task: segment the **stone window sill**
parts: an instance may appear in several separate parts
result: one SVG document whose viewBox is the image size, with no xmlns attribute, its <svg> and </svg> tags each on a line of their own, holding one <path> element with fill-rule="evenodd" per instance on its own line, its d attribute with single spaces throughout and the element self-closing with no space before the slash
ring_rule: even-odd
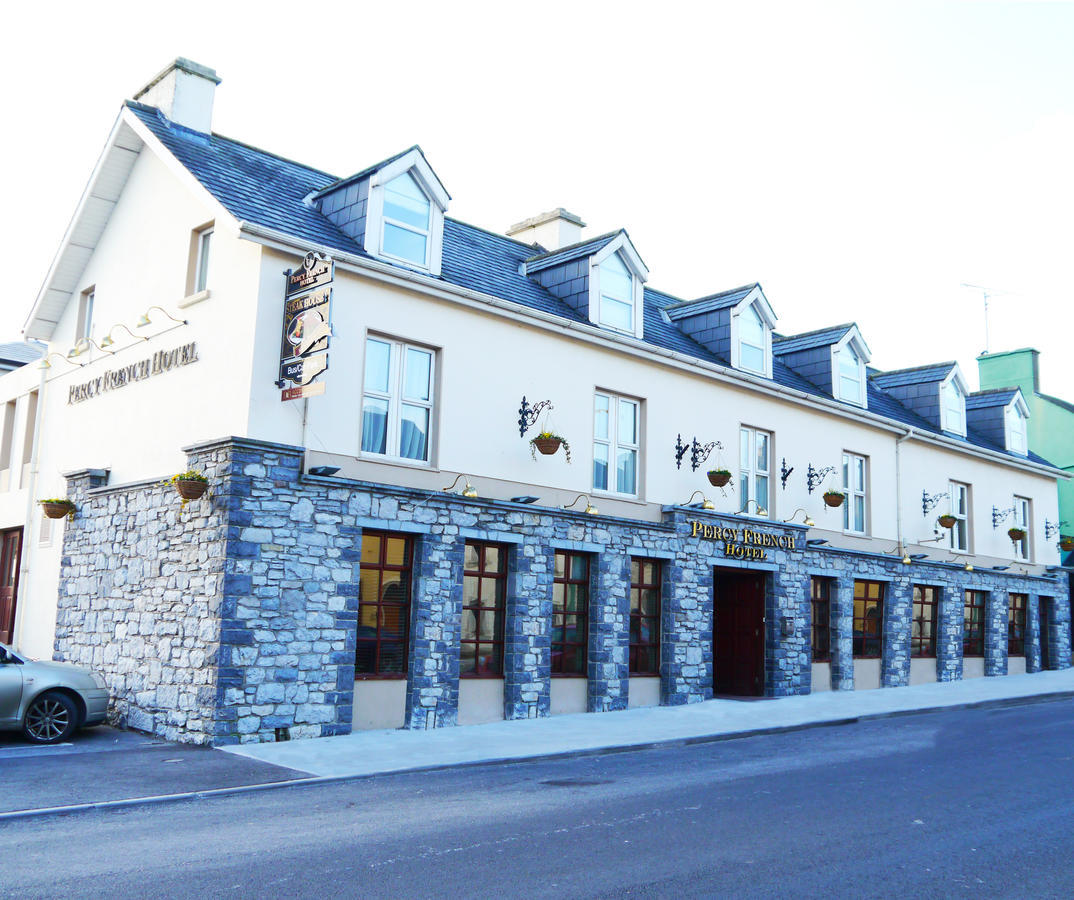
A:
<svg viewBox="0 0 1074 900">
<path fill-rule="evenodd" d="M 194 305 L 210 298 L 212 293 L 208 288 L 199 292 L 195 293 L 183 298 L 177 304 L 179 308 L 185 308 Z"/>
</svg>

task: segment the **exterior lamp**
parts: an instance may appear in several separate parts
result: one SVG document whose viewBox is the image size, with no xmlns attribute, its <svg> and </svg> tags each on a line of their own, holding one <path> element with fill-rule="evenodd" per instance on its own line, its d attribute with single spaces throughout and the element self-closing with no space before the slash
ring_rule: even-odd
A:
<svg viewBox="0 0 1074 900">
<path fill-rule="evenodd" d="M 122 323 L 119 323 L 111 328 L 102 340 L 100 344 L 100 349 L 104 350 L 116 343 L 112 337 L 112 333 L 117 329 L 121 328 L 127 332 L 130 336 L 140 341 L 145 341 L 149 339 L 147 336 L 135 334 L 129 327 Z M 116 351 L 109 351 L 114 353 Z"/>
<path fill-rule="evenodd" d="M 444 492 L 450 491 L 455 488 L 459 480 L 465 478 L 466 482 L 463 488 L 460 492 L 462 496 L 471 499 L 478 497 L 478 492 L 475 487 L 471 484 L 469 476 L 460 473 L 450 485 L 441 489 Z"/>
<path fill-rule="evenodd" d="M 964 570 L 968 572 L 974 571 L 974 567 L 971 563 L 967 562 L 966 562 L 964 566 Z"/>
<path fill-rule="evenodd" d="M 569 509 L 575 505 L 583 496 L 586 500 L 586 506 L 584 510 L 585 514 L 594 515 L 598 514 L 598 509 L 591 504 L 589 494 L 581 493 L 570 502 L 562 507 L 564 509 Z"/>
<path fill-rule="evenodd" d="M 79 363 L 74 361 L 70 355 L 65 356 L 57 352 L 51 352 L 39 362 L 37 368 L 41 370 L 47 370 L 52 368 L 52 365 L 49 361 L 50 358 L 55 357 L 74 366 L 81 367 L 86 363 Z"/>
<path fill-rule="evenodd" d="M 690 506 L 693 502 L 694 498 L 700 495 L 703 500 L 699 507 L 705 510 L 711 511 L 716 509 L 715 504 L 711 501 L 699 490 L 695 490 L 691 496 L 682 506 Z"/>
<path fill-rule="evenodd" d="M 749 514 L 750 503 L 756 506 L 756 515 L 760 517 L 767 517 L 768 513 L 767 509 L 760 505 L 758 501 L 754 499 L 749 499 L 740 510 L 741 513 Z"/>
<path fill-rule="evenodd" d="M 782 520 L 786 523 L 792 523 L 799 512 L 806 514 L 802 523 L 808 527 L 814 527 L 816 523 L 808 514 L 804 508 L 798 508 L 788 519 Z"/>
<path fill-rule="evenodd" d="M 184 325 L 188 324 L 188 321 L 179 319 L 173 316 L 160 306 L 155 305 L 150 307 L 146 311 L 139 319 L 136 327 L 145 327 L 151 324 L 150 313 L 154 310 L 158 310 L 175 323 Z"/>
<path fill-rule="evenodd" d="M 910 565 L 913 560 L 909 555 L 904 555 L 902 559 L 902 563 L 906 565 Z"/>
</svg>

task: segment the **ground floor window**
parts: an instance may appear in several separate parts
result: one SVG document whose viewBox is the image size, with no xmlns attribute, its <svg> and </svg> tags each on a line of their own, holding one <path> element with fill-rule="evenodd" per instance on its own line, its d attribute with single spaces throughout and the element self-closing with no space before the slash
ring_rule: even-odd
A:
<svg viewBox="0 0 1074 900">
<path fill-rule="evenodd" d="M 830 596 L 831 580 L 814 576 L 811 580 L 811 594 L 812 616 L 811 635 L 812 657 L 814 662 L 830 661 Z"/>
<path fill-rule="evenodd" d="M 639 675 L 659 675 L 660 626 L 660 589 L 661 567 L 659 561 L 635 558 L 631 560 L 629 664 L 629 673 Z"/>
<path fill-rule="evenodd" d="M 355 668 L 356 676 L 406 677 L 411 588 L 412 540 L 407 537 L 378 532 L 363 532 L 361 549 L 359 601 Z"/>
<path fill-rule="evenodd" d="M 1009 595 L 1008 616 L 1008 656 L 1024 656 L 1025 652 L 1026 613 L 1028 599 L 1026 594 L 1013 593 Z"/>
<path fill-rule="evenodd" d="M 936 628 L 939 590 L 931 586 L 914 585 L 912 603 L 911 640 L 911 657 L 922 658 L 931 658 L 936 656 Z"/>
<path fill-rule="evenodd" d="M 556 551 L 553 585 L 553 603 L 551 627 L 551 673 L 561 675 L 586 675 L 587 670 L 589 567 L 588 555 L 565 551 Z"/>
<path fill-rule="evenodd" d="M 879 658 L 882 654 L 883 592 L 884 583 L 872 581 L 854 581 L 853 656 L 857 658 Z"/>
<path fill-rule="evenodd" d="M 460 654 L 460 676 L 501 675 L 503 671 L 504 624 L 506 600 L 506 550 L 500 545 L 467 541 L 465 548 L 463 583 L 463 600 Z"/>
<path fill-rule="evenodd" d="M 985 612 L 987 594 L 983 591 L 965 590 L 964 602 L 963 657 L 983 657 L 984 653 Z"/>
</svg>

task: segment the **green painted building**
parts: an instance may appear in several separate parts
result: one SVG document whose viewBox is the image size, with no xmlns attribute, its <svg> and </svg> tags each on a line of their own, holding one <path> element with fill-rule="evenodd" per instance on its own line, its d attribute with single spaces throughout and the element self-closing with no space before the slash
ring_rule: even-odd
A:
<svg viewBox="0 0 1074 900">
<path fill-rule="evenodd" d="M 1007 352 L 987 353 L 977 357 L 981 391 L 1019 387 L 1029 408 L 1028 431 L 1028 445 L 1033 452 L 1074 476 L 1074 403 L 1040 392 L 1039 352 L 1031 347 Z M 1074 479 L 1059 481 L 1059 519 L 1067 523 L 1062 528 L 1063 536 L 1074 536 Z M 1074 565 L 1074 552 L 1062 554 L 1066 565 Z"/>
</svg>

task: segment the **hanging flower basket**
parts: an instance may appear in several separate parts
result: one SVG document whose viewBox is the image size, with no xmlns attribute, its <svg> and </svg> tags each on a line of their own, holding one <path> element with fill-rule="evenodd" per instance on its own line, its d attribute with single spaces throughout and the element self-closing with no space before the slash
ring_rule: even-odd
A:
<svg viewBox="0 0 1074 900">
<path fill-rule="evenodd" d="M 940 515 L 937 520 L 940 525 L 945 529 L 949 529 L 953 528 L 957 520 L 955 516 L 951 515 Z"/>
<path fill-rule="evenodd" d="M 77 508 L 73 502 L 65 498 L 51 498 L 40 501 L 44 512 L 45 516 L 51 519 L 61 519 L 65 517 L 72 519 Z"/>
<path fill-rule="evenodd" d="M 1025 539 L 1026 535 L 1026 531 L 1023 528 L 1013 527 L 1007 531 L 1009 537 L 1012 542 L 1017 543 Z"/>
<path fill-rule="evenodd" d="M 543 455 L 554 455 L 563 446 L 567 462 L 571 463 L 571 454 L 569 442 L 563 437 L 548 431 L 543 431 L 530 440 L 532 458 L 536 460 L 536 453 L 539 452 Z"/>
<path fill-rule="evenodd" d="M 725 469 L 714 469 L 707 472 L 707 477 L 711 485 L 722 488 L 731 481 L 731 472 Z"/>
<path fill-rule="evenodd" d="M 188 502 L 199 499 L 205 494 L 208 487 L 208 480 L 204 475 L 196 470 L 189 470 L 173 476 L 168 480 L 174 487 L 181 499 L 181 506 L 185 507 Z"/>
<path fill-rule="evenodd" d="M 826 491 L 823 495 L 823 500 L 826 505 L 833 508 L 840 507 L 846 499 L 845 493 L 836 491 Z"/>
<path fill-rule="evenodd" d="M 1070 537 L 1062 537 L 1059 542 L 1059 546 L 1062 551 L 1067 552 L 1074 551 L 1074 538 Z"/>
</svg>

